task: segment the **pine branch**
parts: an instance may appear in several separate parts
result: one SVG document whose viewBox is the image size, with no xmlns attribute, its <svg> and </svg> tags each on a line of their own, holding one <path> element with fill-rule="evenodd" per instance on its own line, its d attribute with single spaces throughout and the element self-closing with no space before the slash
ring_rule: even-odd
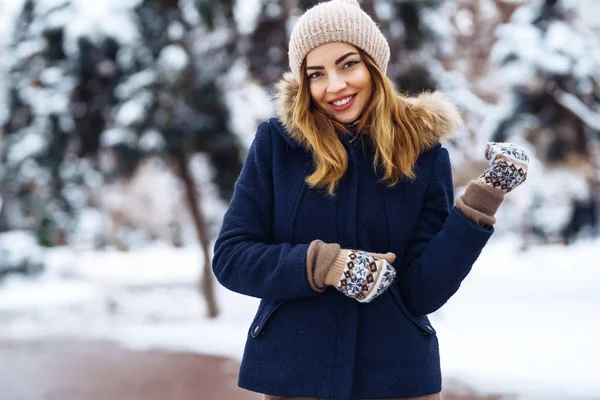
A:
<svg viewBox="0 0 600 400">
<path fill-rule="evenodd" d="M 591 128 L 597 131 L 600 131 L 600 114 L 592 110 L 578 98 L 573 94 L 565 92 L 557 88 L 551 91 L 551 93 L 557 102 L 577 116 L 584 123 Z"/>
</svg>

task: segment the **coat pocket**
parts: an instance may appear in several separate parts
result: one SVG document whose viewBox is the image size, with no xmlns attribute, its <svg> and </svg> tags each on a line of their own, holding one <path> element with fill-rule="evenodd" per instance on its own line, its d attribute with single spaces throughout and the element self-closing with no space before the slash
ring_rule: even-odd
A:
<svg viewBox="0 0 600 400">
<path fill-rule="evenodd" d="M 282 300 L 262 300 L 259 306 L 259 308 L 251 326 L 249 331 L 251 338 L 256 338 L 262 333 L 264 328 L 266 324 L 270 318 L 277 310 L 281 306 L 289 300 L 284 299 Z"/>
<path fill-rule="evenodd" d="M 432 326 L 427 316 L 415 316 L 410 313 L 404 304 L 399 290 L 396 285 L 392 285 L 390 289 L 394 298 L 394 299 L 401 310 L 409 320 L 413 322 L 425 335 L 435 335 L 436 333 L 435 329 Z"/>
</svg>

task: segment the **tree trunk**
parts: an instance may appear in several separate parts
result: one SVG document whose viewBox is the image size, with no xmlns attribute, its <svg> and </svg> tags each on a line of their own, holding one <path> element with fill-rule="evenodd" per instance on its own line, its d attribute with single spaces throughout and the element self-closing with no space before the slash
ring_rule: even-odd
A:
<svg viewBox="0 0 600 400">
<path fill-rule="evenodd" d="M 192 175 L 189 169 L 188 157 L 184 149 L 175 149 L 171 153 L 175 160 L 179 175 L 185 186 L 186 192 L 186 196 L 201 247 L 204 254 L 203 270 L 200 278 L 199 285 L 200 292 L 204 295 L 207 306 L 207 314 L 209 318 L 215 318 L 218 314 L 218 308 L 215 297 L 213 278 L 209 248 L 210 244 L 206 227 L 205 219 L 200 208 L 200 193 L 196 189 Z"/>
</svg>

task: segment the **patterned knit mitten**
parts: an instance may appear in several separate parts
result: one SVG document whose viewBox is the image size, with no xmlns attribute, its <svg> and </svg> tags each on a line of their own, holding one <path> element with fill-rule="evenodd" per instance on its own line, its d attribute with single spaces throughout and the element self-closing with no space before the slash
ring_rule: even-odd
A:
<svg viewBox="0 0 600 400">
<path fill-rule="evenodd" d="M 371 253 L 355 250 L 341 250 L 331 267 L 324 281 L 328 284 L 334 286 L 341 292 L 347 296 L 353 298 L 362 303 L 368 303 L 386 291 L 392 283 L 396 275 L 396 271 L 390 263 L 396 259 L 394 253 L 381 254 Z"/>
<path fill-rule="evenodd" d="M 508 193 L 521 184 L 526 180 L 529 162 L 529 158 L 524 150 L 511 143 L 504 143 L 488 142 L 485 155 L 490 162 L 491 167 L 485 170 L 483 174 L 478 178 L 478 182 L 502 191 Z"/>
</svg>

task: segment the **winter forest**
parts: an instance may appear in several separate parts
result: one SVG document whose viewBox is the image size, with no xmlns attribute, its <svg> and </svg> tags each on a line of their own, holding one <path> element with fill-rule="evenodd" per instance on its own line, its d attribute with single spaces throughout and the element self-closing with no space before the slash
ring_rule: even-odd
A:
<svg viewBox="0 0 600 400">
<path fill-rule="evenodd" d="M 52 338 L 116 342 L 119 347 L 143 352 L 152 349 L 217 356 L 239 361 L 247 330 L 258 305 L 257 300 L 228 292 L 214 280 L 211 266 L 212 246 L 258 123 L 273 116 L 273 88 L 288 69 L 287 47 L 291 27 L 300 14 L 319 0 L 0 0 L 0 327 L 0 354 L 11 344 L 28 352 L 32 343 L 44 343 Z M 361 7 L 376 20 L 390 44 L 392 53 L 388 74 L 397 88 L 408 94 L 440 89 L 457 104 L 466 122 L 464 128 L 443 145 L 450 150 L 456 196 L 488 165 L 483 153 L 487 141 L 510 141 L 525 147 L 532 158 L 527 183 L 508 197 L 498 212 L 495 236 L 456 298 L 431 318 L 439 333 L 445 383 L 450 399 L 600 399 L 600 351 L 595 339 L 600 332 L 597 319 L 600 245 L 600 22 L 600 0 L 360 0 Z M 216 390 L 218 377 L 197 387 L 210 399 L 246 398 L 236 391 L 227 396 Z M 12 398 L 47 398 L 24 395 L 15 383 Z"/>
</svg>

